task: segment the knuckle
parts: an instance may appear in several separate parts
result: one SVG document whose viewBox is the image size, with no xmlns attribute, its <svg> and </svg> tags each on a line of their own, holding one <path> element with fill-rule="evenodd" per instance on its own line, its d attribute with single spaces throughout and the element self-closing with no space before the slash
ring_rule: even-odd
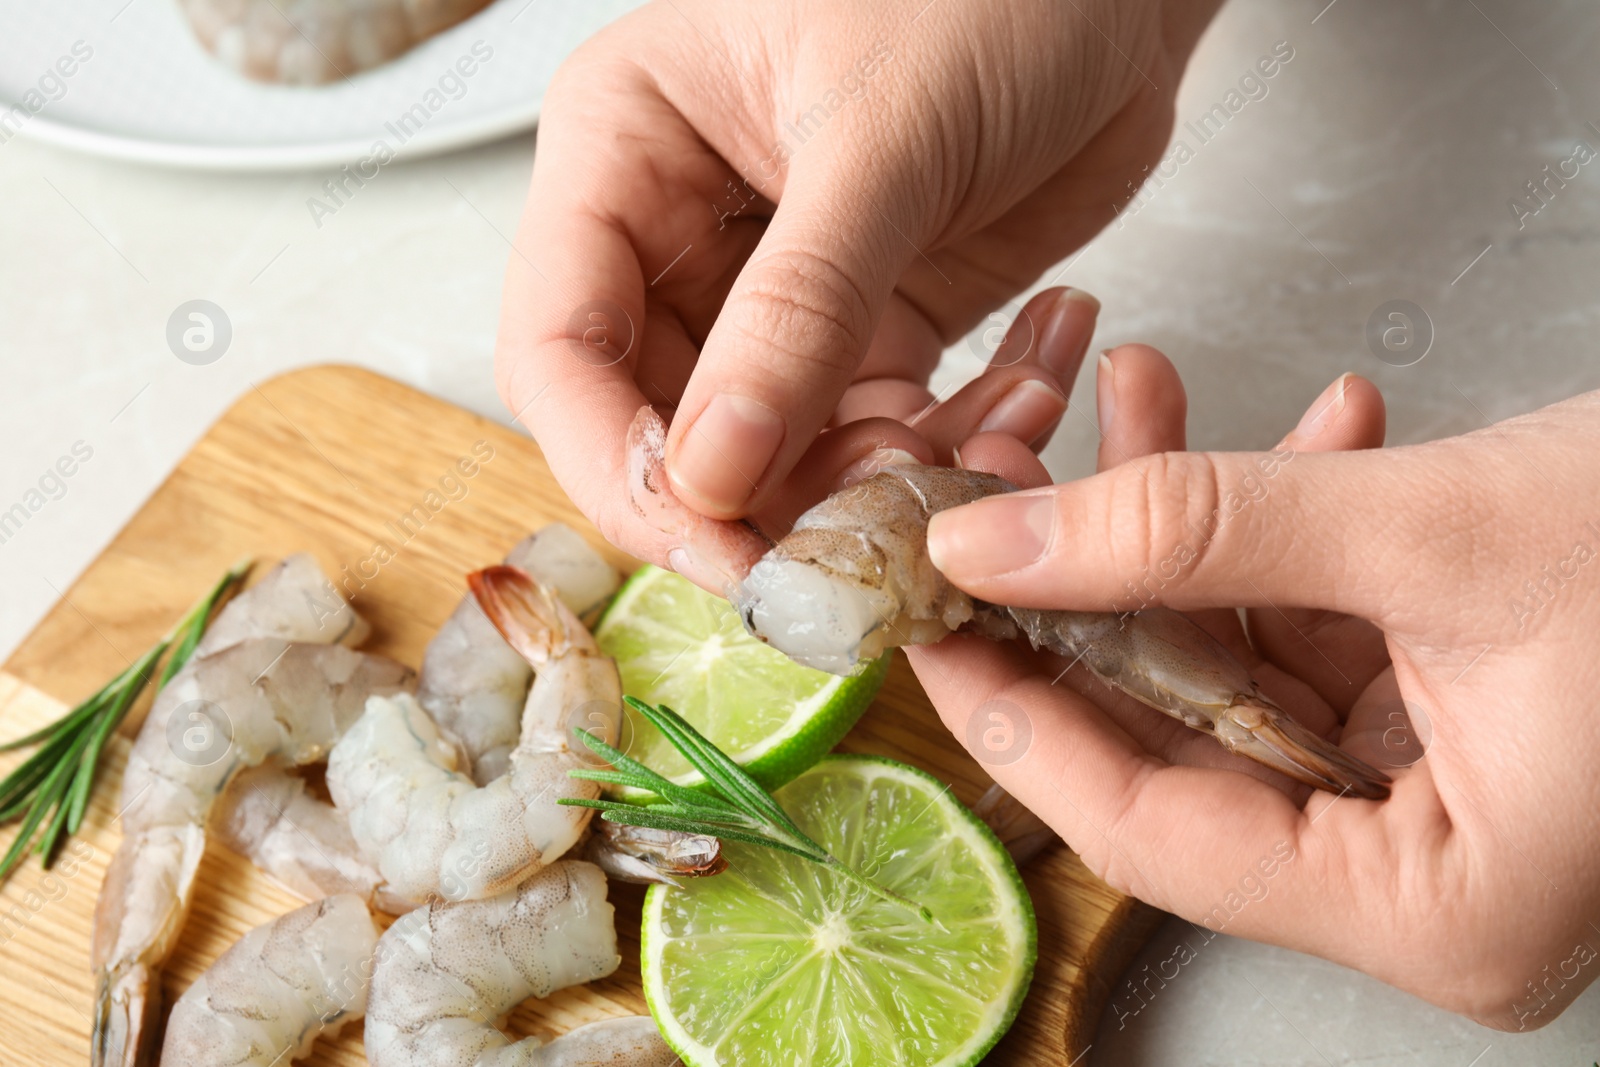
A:
<svg viewBox="0 0 1600 1067">
<path fill-rule="evenodd" d="M 870 340 L 871 309 L 864 293 L 846 271 L 820 253 L 798 250 L 775 253 L 754 264 L 739 296 L 725 312 L 729 326 L 743 336 L 760 340 L 763 346 L 773 346 L 804 363 L 819 364 L 828 371 L 853 372 Z"/>
<path fill-rule="evenodd" d="M 1119 574 L 1157 574 L 1166 582 L 1173 581 L 1197 567 L 1210 541 L 1202 535 L 1218 510 L 1220 491 L 1218 470 L 1211 457 L 1200 453 L 1166 453 L 1140 458 L 1114 469 L 1107 520 L 1114 571 Z"/>
</svg>

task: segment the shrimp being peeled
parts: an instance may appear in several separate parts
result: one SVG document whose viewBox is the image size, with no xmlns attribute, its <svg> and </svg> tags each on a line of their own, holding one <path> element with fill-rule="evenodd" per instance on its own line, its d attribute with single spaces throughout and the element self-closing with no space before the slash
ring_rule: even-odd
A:
<svg viewBox="0 0 1600 1067">
<path fill-rule="evenodd" d="M 334 1037 L 345 1023 L 363 1018 L 378 933 L 363 901 L 354 895 L 337 895 L 318 900 L 252 930 L 222 954 L 183 994 L 169 1014 L 160 1062 L 163 1067 L 273 1067 L 307 1055 L 318 1036 Z"/>
<path fill-rule="evenodd" d="M 568 777 L 567 770 L 586 765 L 574 748 L 573 728 L 580 726 L 615 743 L 622 724 L 621 684 L 614 661 L 601 653 L 589 631 L 553 591 L 518 569 L 499 565 L 468 578 L 485 613 L 519 654 L 538 669 L 522 715 L 520 736 L 506 773 L 481 788 L 457 766 L 451 749 L 418 701 L 406 695 L 375 699 L 330 754 L 326 783 L 337 807 L 347 815 L 352 834 L 395 892 L 418 903 L 432 898 L 478 899 L 505 891 L 572 848 L 586 829 L 592 809 L 556 804 L 563 797 L 598 797 L 596 784 Z"/>
<path fill-rule="evenodd" d="M 401 692 L 413 683 L 412 671 L 397 663 L 331 643 L 359 639 L 367 630 L 307 557 L 292 557 L 222 610 L 192 659 L 159 694 L 136 739 L 122 780 L 123 837 L 110 863 L 96 905 L 91 950 L 97 993 L 91 1053 L 95 1067 L 132 1067 L 149 1062 L 159 999 L 159 972 L 184 923 L 214 806 L 240 770 L 270 762 L 303 763 L 320 759 L 355 718 L 369 694 Z"/>
<path fill-rule="evenodd" d="M 799 517 L 792 531 L 762 556 L 727 593 L 751 633 L 803 664 L 842 675 L 890 647 L 933 642 L 960 629 L 1000 640 L 1024 635 L 1032 645 L 1081 663 L 1107 684 L 1217 740 L 1226 747 L 1307 785 L 1371 799 L 1388 797 L 1390 778 L 1304 728 L 1259 689 L 1244 667 L 1228 650 L 1187 617 L 1164 607 L 1125 613 L 1071 612 L 978 603 L 939 574 L 927 556 L 927 521 L 935 512 L 1016 488 L 992 474 L 930 466 L 892 466 L 829 497 Z M 644 473 L 629 480 L 636 510 L 665 532 L 694 531 L 712 519 L 676 517 L 691 510 L 671 497 L 658 443 L 665 438 L 658 415 L 642 407 L 630 432 L 630 468 Z"/>
<path fill-rule="evenodd" d="M 660 1067 L 677 1061 L 648 1016 L 610 1019 L 580 1027 L 547 1043 L 533 1037 L 513 1042 L 495 1023 L 523 1000 L 610 975 L 619 965 L 612 905 L 606 899 L 606 878 L 595 866 L 581 861 L 563 860 L 548 865 L 511 892 L 480 900 L 431 903 L 397 920 L 380 940 L 372 975 L 364 1037 L 366 1056 L 374 1067 Z"/>
</svg>

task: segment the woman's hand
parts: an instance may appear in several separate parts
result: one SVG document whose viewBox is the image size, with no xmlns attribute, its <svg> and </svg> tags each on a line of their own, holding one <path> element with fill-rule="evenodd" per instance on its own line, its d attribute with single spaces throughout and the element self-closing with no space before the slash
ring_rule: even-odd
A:
<svg viewBox="0 0 1600 1067">
<path fill-rule="evenodd" d="M 628 508 L 622 472 L 624 430 L 644 402 L 674 413 L 666 463 L 678 495 L 709 516 L 728 519 L 806 504 L 790 478 L 817 485 L 886 442 L 882 425 L 814 455 L 822 429 L 880 416 L 909 423 L 935 401 L 924 386 L 941 350 L 1099 230 L 1166 143 L 1179 74 L 1217 0 L 1083 0 L 1057 5 L 1008 0 L 921 0 L 885 5 L 819 0 L 760 3 L 673 0 L 644 7 L 597 34 L 562 67 L 545 101 L 530 197 L 508 267 L 498 358 L 501 395 L 534 433 L 564 488 L 615 544 L 661 564 L 669 547 Z M 1026 377 L 1043 385 L 991 398 L 993 427 L 1039 444 L 1066 404 L 1056 384 L 1074 374 L 1082 349 L 1048 345 L 1060 362 L 1038 361 Z M 1095 303 L 1065 295 L 1054 315 L 1081 335 Z M 1040 346 L 1052 325 L 1035 317 L 1017 351 Z"/>
<path fill-rule="evenodd" d="M 1382 403 L 1368 382 L 1342 378 L 1272 454 L 1183 454 L 1181 386 L 1160 354 L 1128 345 L 1101 366 L 1102 473 L 1086 480 L 978 502 L 935 517 L 929 547 L 939 568 L 969 594 L 1010 605 L 1120 611 L 1158 603 L 1187 611 L 1239 654 L 1265 690 L 1306 723 L 1396 778 L 1388 802 L 1312 794 L 1224 751 L 1212 741 L 1071 671 L 1049 657 L 959 636 L 911 657 L 944 722 L 962 739 L 975 709 L 1003 700 L 1031 725 L 1032 742 L 1020 760 L 989 768 L 998 781 L 1053 826 L 1109 884 L 1200 924 L 1335 959 L 1488 1025 L 1515 1030 L 1547 1024 L 1600 973 L 1600 773 L 1600 594 L 1600 394 L 1589 394 L 1460 438 L 1393 450 L 1342 451 L 1381 443 Z M 1011 442 L 985 435 L 961 447 L 962 461 L 1039 485 L 1043 470 Z M 1247 605 L 1248 643 L 1233 611 L 1223 605 Z"/>
</svg>

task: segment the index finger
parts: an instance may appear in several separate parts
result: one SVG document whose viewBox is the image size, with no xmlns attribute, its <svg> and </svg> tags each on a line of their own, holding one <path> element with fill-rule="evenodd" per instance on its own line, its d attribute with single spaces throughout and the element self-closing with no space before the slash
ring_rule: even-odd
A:
<svg viewBox="0 0 1600 1067">
<path fill-rule="evenodd" d="M 584 59 L 582 52 L 548 95 L 529 194 L 508 262 L 496 352 L 497 386 L 511 413 L 533 433 L 561 486 L 610 542 L 640 558 L 664 565 L 671 540 L 639 519 L 627 506 L 625 441 L 634 414 L 644 403 L 672 403 L 677 397 L 647 395 L 634 378 L 645 352 L 654 368 L 693 362 L 695 345 L 675 313 L 647 314 L 645 270 L 653 266 L 640 260 L 693 221 L 669 218 L 646 235 L 630 233 L 627 211 L 661 207 L 656 201 L 645 202 L 617 176 L 649 172 L 648 148 L 621 131 L 653 100 L 670 112 L 651 85 L 631 82 L 631 68 L 606 57 Z M 593 152 L 593 139 L 609 131 L 619 148 L 609 155 Z M 603 93 L 595 88 L 597 69 L 608 76 Z"/>
</svg>

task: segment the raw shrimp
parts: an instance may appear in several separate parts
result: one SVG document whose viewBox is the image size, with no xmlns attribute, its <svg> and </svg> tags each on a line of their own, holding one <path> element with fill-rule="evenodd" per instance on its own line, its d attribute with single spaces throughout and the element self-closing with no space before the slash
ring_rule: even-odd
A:
<svg viewBox="0 0 1600 1067">
<path fill-rule="evenodd" d="M 709 876 L 721 873 L 727 868 L 727 860 L 721 856 L 721 842 L 713 836 L 647 828 L 592 818 L 589 836 L 583 846 L 583 857 L 598 866 L 611 878 L 627 882 L 679 885 L 679 878 Z"/>
<path fill-rule="evenodd" d="M 606 878 L 595 866 L 581 861 L 565 860 L 548 865 L 513 891 L 482 900 L 432 903 L 398 919 L 380 939 L 372 975 L 364 1042 L 371 1067 L 581 1067 L 605 1063 L 617 1067 L 663 1067 L 676 1059 L 648 1017 L 613 1019 L 584 1026 L 546 1043 L 532 1037 L 513 1042 L 495 1023 L 521 1001 L 612 974 L 619 963 L 612 905 L 606 901 Z"/>
<path fill-rule="evenodd" d="M 1000 478 L 983 473 L 928 466 L 891 467 L 817 505 L 748 573 L 733 600 L 749 631 L 800 662 L 841 675 L 893 645 L 930 643 L 957 629 L 969 629 L 1000 640 L 1023 634 L 1033 646 L 1084 663 L 1099 679 L 1199 731 L 1210 733 L 1226 747 L 1313 787 L 1380 800 L 1388 795 L 1390 778 L 1304 728 L 1261 691 L 1232 653 L 1184 615 L 1163 607 L 1119 614 L 1015 608 L 977 602 L 947 581 L 929 561 L 926 544 L 927 519 L 938 511 L 1015 488 Z"/>
<path fill-rule="evenodd" d="M 614 662 L 600 652 L 591 634 L 551 590 L 514 568 L 499 565 L 468 578 L 484 610 L 514 649 L 537 668 L 508 772 L 481 788 L 460 770 L 436 726 L 415 699 L 405 695 L 369 700 L 365 713 L 334 748 L 328 761 L 327 784 L 337 806 L 347 815 L 352 834 L 395 892 L 418 902 L 434 897 L 477 899 L 505 891 L 572 848 L 586 828 L 592 809 L 557 805 L 559 798 L 599 796 L 595 783 L 569 778 L 566 771 L 595 761 L 573 750 L 573 728 L 581 726 L 615 744 L 622 722 L 621 685 Z"/>
<path fill-rule="evenodd" d="M 485 785 L 507 772 L 510 754 L 518 742 L 521 714 L 533 674 L 533 666 L 508 645 L 469 593 L 427 646 L 420 673 L 417 700 L 435 722 L 462 742 L 476 784 Z M 596 611 L 619 585 L 619 574 L 575 531 L 559 522 L 545 527 L 514 546 L 505 561 L 551 587 L 573 614 L 582 617 Z"/>
<path fill-rule="evenodd" d="M 292 557 L 223 610 L 189 664 L 162 689 L 135 742 L 123 778 L 123 838 L 109 866 L 96 907 L 90 958 L 96 977 L 96 1010 L 91 1051 L 95 1067 L 127 1067 L 148 1062 L 159 1004 L 159 972 L 184 922 L 213 806 L 237 771 L 272 760 L 301 763 L 319 759 L 355 717 L 369 694 L 402 691 L 412 683 L 412 671 L 392 661 L 323 642 L 356 640 L 366 630 L 308 557 Z"/>
<path fill-rule="evenodd" d="M 1388 797 L 1390 778 L 1307 730 L 1262 693 L 1234 655 L 1188 618 L 1164 607 L 1120 614 L 1039 610 L 977 603 L 938 573 L 927 555 L 926 527 L 932 513 L 1015 488 L 994 475 L 929 466 L 892 466 L 830 497 L 800 516 L 791 532 L 752 565 L 745 565 L 754 533 L 728 522 L 712 537 L 706 519 L 675 499 L 661 464 L 665 429 L 653 408 L 641 407 L 629 432 L 629 489 L 635 510 L 658 529 L 677 537 L 702 538 L 716 568 L 741 581 L 727 592 L 749 631 L 801 663 L 842 675 L 889 647 L 934 642 L 959 628 L 1002 640 L 1025 634 L 1032 645 L 1083 663 L 1105 683 L 1219 740 L 1224 746 L 1311 786 L 1373 799 Z"/>
<path fill-rule="evenodd" d="M 387 893 L 377 869 L 365 859 L 351 834 L 346 820 L 333 806 L 307 793 L 306 783 L 287 768 L 274 762 L 240 772 L 225 792 L 211 818 L 211 829 L 220 843 L 247 858 L 277 883 L 307 900 L 340 894 L 355 894 L 371 906 L 397 914 L 409 909 L 410 903 L 397 900 Z"/>
<path fill-rule="evenodd" d="M 181 7 L 199 41 L 221 61 L 253 80 L 305 85 L 323 83 L 380 65 L 487 6 L 490 0 L 180 0 Z"/>
<path fill-rule="evenodd" d="M 345 1023 L 363 1018 L 378 933 L 362 899 L 349 894 L 323 898 L 249 931 L 214 962 L 176 1002 L 169 1017 L 161 1057 L 162 1067 L 272 1067 L 306 1055 L 319 1035 L 335 1036 Z"/>
</svg>

